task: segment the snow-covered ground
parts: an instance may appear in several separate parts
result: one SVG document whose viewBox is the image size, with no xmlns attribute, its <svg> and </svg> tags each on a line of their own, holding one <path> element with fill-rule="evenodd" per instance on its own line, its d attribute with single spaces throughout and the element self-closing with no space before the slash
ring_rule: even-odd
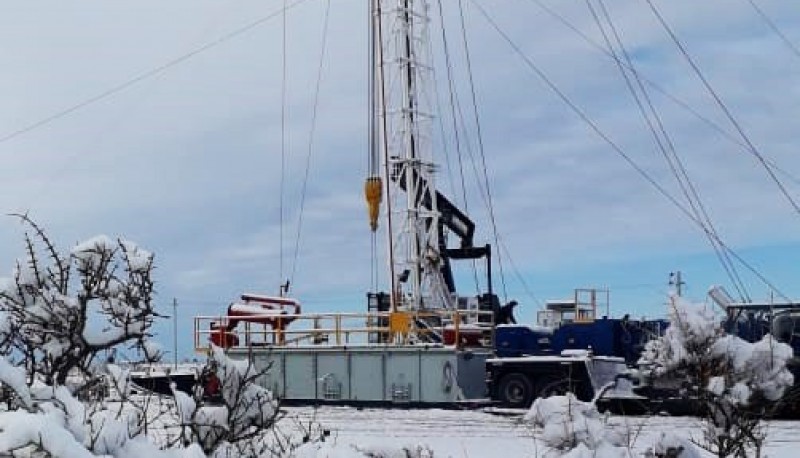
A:
<svg viewBox="0 0 800 458">
<path fill-rule="evenodd" d="M 297 423 L 306 424 L 312 419 L 331 431 L 331 439 L 343 443 L 381 447 L 394 446 L 399 447 L 425 445 L 434 451 L 434 457 L 501 457 L 506 458 L 543 456 L 545 448 L 538 436 L 538 432 L 522 422 L 523 410 L 502 410 L 382 409 L 364 409 L 326 406 L 317 408 L 307 407 L 285 408 L 287 416 L 281 423 L 281 428 L 297 428 Z M 630 435 L 633 442 L 632 456 L 640 456 L 655 440 L 661 432 L 672 432 L 684 437 L 697 436 L 700 431 L 698 419 L 686 417 L 623 417 L 611 416 L 608 424 Z M 786 458 L 800 456 L 800 436 L 797 432 L 800 422 L 784 421 L 768 422 L 768 433 L 764 455 L 773 458 Z"/>
</svg>

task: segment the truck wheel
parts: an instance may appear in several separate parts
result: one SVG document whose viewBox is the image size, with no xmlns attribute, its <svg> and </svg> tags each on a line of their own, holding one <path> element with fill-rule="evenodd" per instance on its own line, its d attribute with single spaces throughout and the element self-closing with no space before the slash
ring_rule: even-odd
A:
<svg viewBox="0 0 800 458">
<path fill-rule="evenodd" d="M 509 407 L 522 408 L 526 408 L 531 405 L 533 398 L 533 391 L 531 383 L 525 375 L 518 373 L 511 373 L 504 376 L 501 380 L 498 387 L 500 400 Z"/>
<path fill-rule="evenodd" d="M 553 396 L 563 395 L 570 391 L 570 385 L 568 380 L 556 377 L 547 377 L 537 383 L 536 392 L 537 397 L 542 398 Z"/>
</svg>

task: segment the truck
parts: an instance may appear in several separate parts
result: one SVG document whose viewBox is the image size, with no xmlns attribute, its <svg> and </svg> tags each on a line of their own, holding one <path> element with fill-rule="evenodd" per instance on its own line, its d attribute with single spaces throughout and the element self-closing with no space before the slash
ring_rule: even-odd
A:
<svg viewBox="0 0 800 458">
<path fill-rule="evenodd" d="M 487 395 L 490 399 L 509 407 L 528 407 L 535 398 L 572 392 L 580 399 L 588 401 L 597 396 L 602 388 L 620 378 L 638 359 L 647 341 L 662 334 L 668 323 L 660 319 L 631 319 L 627 314 L 621 318 L 597 317 L 597 310 L 605 308 L 608 313 L 608 292 L 594 289 L 576 289 L 573 297 L 567 300 L 547 301 L 545 309 L 537 313 L 537 324 L 533 326 L 515 324 L 495 326 L 494 357 L 486 360 Z M 605 303 L 598 300 L 604 297 Z"/>
</svg>

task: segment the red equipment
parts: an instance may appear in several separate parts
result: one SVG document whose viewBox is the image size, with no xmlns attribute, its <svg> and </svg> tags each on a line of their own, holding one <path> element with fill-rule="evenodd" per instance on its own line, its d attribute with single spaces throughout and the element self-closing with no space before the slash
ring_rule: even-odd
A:
<svg viewBox="0 0 800 458">
<path fill-rule="evenodd" d="M 259 295 L 253 294 L 243 294 L 240 302 L 235 302 L 229 305 L 225 319 L 222 323 L 211 323 L 211 332 L 210 339 L 213 344 L 225 348 L 239 345 L 239 339 L 234 330 L 240 321 L 252 323 L 259 323 L 268 325 L 277 332 L 278 340 L 282 342 L 283 336 L 282 331 L 301 313 L 301 306 L 299 301 L 291 298 Z M 221 325 L 226 322 L 226 326 Z"/>
</svg>

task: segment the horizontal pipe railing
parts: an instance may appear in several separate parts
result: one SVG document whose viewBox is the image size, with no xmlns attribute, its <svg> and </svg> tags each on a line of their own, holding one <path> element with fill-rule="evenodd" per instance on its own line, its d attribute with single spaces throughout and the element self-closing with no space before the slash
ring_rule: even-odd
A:
<svg viewBox="0 0 800 458">
<path fill-rule="evenodd" d="M 194 344 L 196 351 L 208 351 L 213 338 L 225 348 L 270 347 L 298 346 L 307 343 L 317 346 L 349 345 L 355 343 L 410 343 L 414 341 L 413 336 L 424 337 L 439 334 L 442 344 L 459 346 L 463 343 L 462 338 L 479 339 L 485 335 L 492 339 L 494 313 L 490 311 L 427 311 L 405 312 L 408 326 L 405 332 L 392 329 L 390 321 L 394 315 L 390 312 L 344 313 L 321 313 L 239 316 L 198 316 L 194 318 Z M 482 317 L 489 317 L 485 322 L 477 322 Z M 272 321 L 268 323 L 256 321 L 260 319 Z"/>
</svg>

